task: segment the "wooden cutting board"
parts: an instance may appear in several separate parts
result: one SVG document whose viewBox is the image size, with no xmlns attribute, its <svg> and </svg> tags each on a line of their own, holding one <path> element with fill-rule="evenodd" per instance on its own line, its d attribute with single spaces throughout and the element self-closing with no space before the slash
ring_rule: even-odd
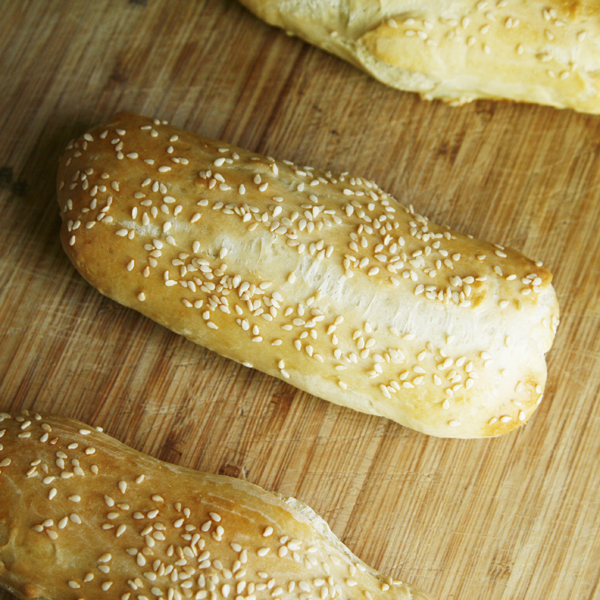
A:
<svg viewBox="0 0 600 600">
<path fill-rule="evenodd" d="M 366 563 L 427 590 L 434 599 L 547 600 L 600 599 L 600 401 L 600 118 L 535 106 L 484 102 L 453 108 L 388 89 L 347 64 L 261 23 L 232 0 L 1 0 L 0 19 L 0 411 L 30 409 L 60 413 L 100 425 L 122 441 L 162 459 L 203 470 L 240 477 L 308 503 L 330 523 L 335 533 Z M 96 293 L 74 270 L 60 248 L 54 184 L 58 157 L 69 140 L 121 108 L 136 111 L 279 158 L 370 177 L 401 201 L 451 228 L 519 249 L 552 267 L 563 318 L 549 360 L 549 381 L 544 402 L 526 428 L 498 439 L 461 441 L 429 438 L 381 419 L 339 408 L 199 348 Z"/>
</svg>

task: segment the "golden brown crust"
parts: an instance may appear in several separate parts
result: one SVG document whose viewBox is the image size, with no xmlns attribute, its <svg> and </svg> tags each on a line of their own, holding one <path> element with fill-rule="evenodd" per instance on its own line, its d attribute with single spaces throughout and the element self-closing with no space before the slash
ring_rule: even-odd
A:
<svg viewBox="0 0 600 600">
<path fill-rule="evenodd" d="M 21 598 L 41 597 L 50 600 L 133 600 L 230 599 L 261 600 L 283 597 L 300 600 L 312 598 L 364 598 L 376 600 L 427 600 L 427 596 L 412 586 L 381 576 L 356 558 L 331 532 L 325 522 L 299 501 L 281 498 L 247 482 L 221 476 L 212 476 L 165 463 L 135 451 L 93 428 L 71 419 L 25 412 L 17 416 L 0 413 L 0 583 Z"/>
<path fill-rule="evenodd" d="M 600 113 L 600 16 L 597 3 L 590 1 L 463 0 L 416 3 L 409 0 L 361 0 L 357 2 L 320 0 L 240 0 L 257 16 L 353 63 L 388 85 L 404 90 L 417 92 L 427 99 L 440 99 L 460 105 L 478 98 L 507 99 L 524 102 L 532 102 L 593 113 Z"/>
<path fill-rule="evenodd" d="M 503 434 L 526 422 L 541 398 L 546 376 L 544 354 L 549 350 L 558 321 L 558 310 L 549 270 L 512 250 L 452 232 L 401 206 L 369 180 L 292 165 L 182 131 L 160 122 L 126 113 L 94 129 L 69 146 L 59 168 L 59 201 L 63 218 L 62 239 L 66 252 L 84 277 L 106 295 L 137 310 L 199 344 L 289 382 L 322 398 L 366 413 L 380 415 L 426 433 L 446 437 L 477 437 Z"/>
</svg>

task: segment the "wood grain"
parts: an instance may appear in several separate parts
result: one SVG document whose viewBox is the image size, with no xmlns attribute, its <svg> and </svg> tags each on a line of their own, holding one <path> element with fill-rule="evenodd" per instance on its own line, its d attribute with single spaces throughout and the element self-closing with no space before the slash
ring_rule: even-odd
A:
<svg viewBox="0 0 600 600">
<path fill-rule="evenodd" d="M 600 599 L 600 472 L 600 402 L 600 201 L 600 119 L 536 106 L 486 102 L 453 108 L 388 89 L 346 64 L 259 22 L 232 0 L 43 0 L 2 0 L 0 18 L 0 410 L 31 409 L 56 412 L 100 425 L 124 442 L 160 458 L 204 470 L 244 477 L 266 488 L 299 497 L 328 520 L 336 534 L 365 561 L 442 599 L 531 600 Z M 549 383 L 543 404 L 525 429 L 499 439 L 462 441 L 429 438 L 385 421 L 336 407 L 197 347 L 99 295 L 79 277 L 60 249 L 54 183 L 58 156 L 70 138 L 121 108 L 155 116 L 186 128 L 280 158 L 370 177 L 404 203 L 455 229 L 517 248 L 553 268 L 563 319 L 549 359 Z"/>
</svg>

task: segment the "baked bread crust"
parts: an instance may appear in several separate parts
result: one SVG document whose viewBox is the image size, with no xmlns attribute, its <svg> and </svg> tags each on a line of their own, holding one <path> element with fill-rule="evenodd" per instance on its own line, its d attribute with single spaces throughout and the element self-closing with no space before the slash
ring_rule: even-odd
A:
<svg viewBox="0 0 600 600">
<path fill-rule="evenodd" d="M 450 231 L 401 206 L 370 181 L 345 174 L 337 175 L 264 157 L 139 116 L 122 114 L 71 143 L 60 163 L 58 193 L 63 221 L 61 236 L 65 250 L 81 274 L 104 294 L 218 353 L 279 378 L 320 397 L 369 414 L 383 416 L 424 433 L 444 437 L 481 437 L 501 435 L 525 423 L 541 399 L 546 378 L 545 354 L 551 346 L 558 320 L 558 308 L 549 270 L 514 251 Z"/>
<path fill-rule="evenodd" d="M 402 90 L 416 92 L 426 99 L 439 99 L 459 105 L 480 98 L 531 102 L 596 114 L 600 112 L 600 24 L 598 3 L 587 0 L 440 0 L 418 3 L 411 0 L 358 0 L 240 0 L 244 5 L 262 19 L 352 63 L 386 84 Z"/>
<path fill-rule="evenodd" d="M 17 416 L 0 413 L 0 583 L 20 598 L 43 598 L 49 600 L 138 600 L 227 599 L 262 600 L 282 597 L 296 600 L 362 598 L 377 600 L 427 600 L 427 596 L 412 586 L 381 575 L 354 556 L 311 509 L 297 500 L 270 493 L 246 481 L 202 473 L 153 459 L 76 420 L 27 412 Z"/>
</svg>

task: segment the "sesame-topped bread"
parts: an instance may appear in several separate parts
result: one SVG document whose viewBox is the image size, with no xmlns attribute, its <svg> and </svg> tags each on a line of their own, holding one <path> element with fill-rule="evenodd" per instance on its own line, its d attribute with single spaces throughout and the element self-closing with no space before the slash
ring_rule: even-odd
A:
<svg viewBox="0 0 600 600">
<path fill-rule="evenodd" d="M 243 4 L 261 18 L 352 63 L 386 84 L 402 90 L 416 92 L 426 99 L 440 99 L 459 105 L 480 98 L 531 102 L 590 113 L 600 113 L 600 14 L 598 2 L 590 0 L 439 0 L 426 2 L 409 0 L 240 0 Z"/>
<path fill-rule="evenodd" d="M 199 344 L 279 378 L 320 397 L 369 414 L 383 416 L 430 435 L 467 438 L 501 435 L 525 423 L 541 400 L 546 378 L 545 352 L 549 351 L 558 321 L 558 308 L 548 269 L 515 251 L 457 234 L 400 205 L 370 181 L 345 174 L 337 175 L 260 156 L 230 145 L 185 132 L 159 121 L 123 113 L 70 144 L 61 162 L 58 179 L 64 249 L 83 276 L 102 293 L 142 313 Z"/>
<path fill-rule="evenodd" d="M 243 480 L 202 473 L 163 462 L 136 451 L 96 429 L 71 419 L 26 412 L 18 416 L 0 415 L 0 584 L 21 598 L 42 598 L 48 600 L 222 600 L 226 599 L 263 600 L 281 598 L 292 600 L 428 600 L 426 595 L 410 585 L 383 576 L 354 556 L 335 536 L 324 521 L 302 502 L 271 493 Z"/>
</svg>

